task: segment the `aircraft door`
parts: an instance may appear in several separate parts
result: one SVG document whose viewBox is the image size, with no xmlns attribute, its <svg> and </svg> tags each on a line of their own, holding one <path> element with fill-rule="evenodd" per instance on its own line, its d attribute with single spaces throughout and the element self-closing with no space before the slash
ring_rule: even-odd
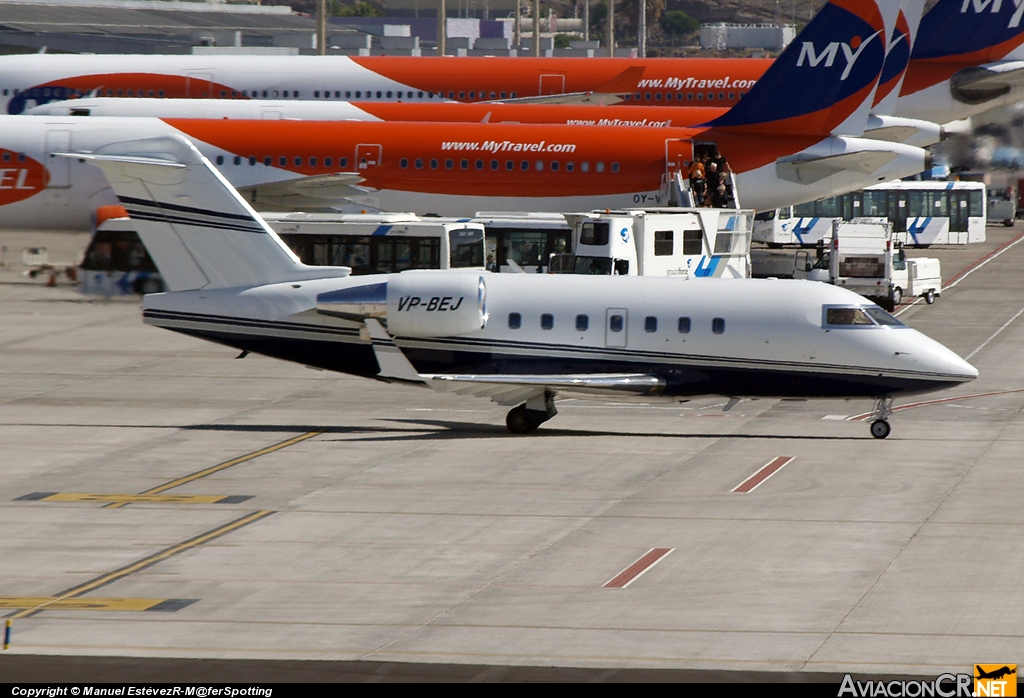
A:
<svg viewBox="0 0 1024 698">
<path fill-rule="evenodd" d="M 627 347 L 628 311 L 623 308 L 608 308 L 606 311 L 605 333 L 606 337 L 606 346 L 611 347 Z"/>
<path fill-rule="evenodd" d="M 71 148 L 71 131 L 49 131 L 46 135 L 46 147 L 47 159 L 46 166 L 50 175 L 48 189 L 65 189 L 70 187 L 70 159 L 56 155 L 55 153 L 69 152 Z"/>
<path fill-rule="evenodd" d="M 565 76 L 560 74 L 547 74 L 540 76 L 539 85 L 539 95 L 555 95 L 564 93 Z"/>
<path fill-rule="evenodd" d="M 949 223 L 949 229 L 950 233 L 957 232 L 964 232 L 968 231 L 968 196 L 967 192 L 950 192 Z"/>
<path fill-rule="evenodd" d="M 694 157 L 694 148 L 692 140 L 671 139 L 666 141 L 666 173 L 673 174 L 677 171 L 681 171 L 685 180 L 688 176 L 688 168 Z"/>
<path fill-rule="evenodd" d="M 210 98 L 213 96 L 211 86 L 212 74 L 206 73 L 188 73 L 186 76 L 186 98 Z"/>
<path fill-rule="evenodd" d="M 888 192 L 888 209 L 890 221 L 893 223 L 893 232 L 907 232 L 907 221 L 908 213 L 906 192 L 897 190 Z"/>
<path fill-rule="evenodd" d="M 382 146 L 377 144 L 359 144 L 356 146 L 355 161 L 357 171 L 361 172 L 370 170 L 382 164 Z"/>
</svg>

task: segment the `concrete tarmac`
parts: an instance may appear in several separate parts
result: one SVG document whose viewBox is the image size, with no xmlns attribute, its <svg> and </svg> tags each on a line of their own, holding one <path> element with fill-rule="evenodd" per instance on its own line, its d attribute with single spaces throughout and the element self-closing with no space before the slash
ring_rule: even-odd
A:
<svg viewBox="0 0 1024 698">
<path fill-rule="evenodd" d="M 354 662 L 370 667 L 407 667 L 407 676 L 430 676 L 420 665 L 467 667 L 456 678 L 542 666 L 613 678 L 634 670 L 698 671 L 705 681 L 723 677 L 872 675 L 931 675 L 1024 658 L 1022 459 L 1024 391 L 1024 243 L 1016 244 L 1022 229 L 991 228 L 985 245 L 915 251 L 909 256 L 939 256 L 947 280 L 1008 243 L 997 256 L 962 278 L 933 305 L 903 305 L 900 318 L 968 358 L 981 370 L 977 382 L 913 401 L 954 399 L 898 410 L 888 440 L 871 439 L 866 422 L 848 419 L 872 409 L 868 401 L 752 400 L 723 413 L 722 397 L 670 403 L 562 401 L 556 418 L 525 438 L 506 433 L 503 408 L 493 403 L 316 371 L 218 346 L 142 325 L 137 299 L 87 300 L 65 284 L 51 289 L 12 270 L 0 271 L 0 528 L 0 613 L 13 619 L 12 643 L 0 667 L 46 667 L 45 655 L 75 655 L 76 666 L 119 666 L 118 662 L 195 659 Z M 748 493 L 731 491 L 773 461 L 784 466 Z"/>
</svg>

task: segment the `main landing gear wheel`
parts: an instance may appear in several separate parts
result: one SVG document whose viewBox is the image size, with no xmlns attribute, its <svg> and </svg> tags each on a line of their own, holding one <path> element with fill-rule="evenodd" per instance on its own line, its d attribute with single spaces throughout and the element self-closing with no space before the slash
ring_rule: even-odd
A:
<svg viewBox="0 0 1024 698">
<path fill-rule="evenodd" d="M 870 426 L 870 430 L 873 437 L 877 439 L 885 439 L 890 434 L 891 430 L 889 423 L 885 420 L 876 420 Z"/>
<path fill-rule="evenodd" d="M 506 419 L 506 425 L 509 431 L 514 434 L 527 434 L 539 428 L 540 422 L 534 420 L 527 413 L 526 404 L 514 408 L 508 412 Z"/>
<path fill-rule="evenodd" d="M 554 417 L 557 413 L 554 401 L 554 392 L 546 391 L 531 398 L 524 404 L 518 406 L 509 411 L 506 418 L 506 425 L 509 431 L 514 434 L 527 434 L 537 429 L 539 425 Z"/>
<path fill-rule="evenodd" d="M 888 419 L 893 412 L 891 395 L 877 398 L 874 409 L 870 417 L 870 432 L 873 437 L 877 439 L 884 439 L 890 434 L 891 430 Z"/>
</svg>

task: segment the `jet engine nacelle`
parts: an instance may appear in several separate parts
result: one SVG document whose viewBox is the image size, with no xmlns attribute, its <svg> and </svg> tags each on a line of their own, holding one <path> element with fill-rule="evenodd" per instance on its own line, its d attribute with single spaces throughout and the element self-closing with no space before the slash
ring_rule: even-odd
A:
<svg viewBox="0 0 1024 698">
<path fill-rule="evenodd" d="M 387 324 L 389 333 L 396 336 L 450 336 L 466 334 L 480 330 L 485 326 L 487 318 L 486 303 L 486 286 L 483 278 L 478 275 L 447 272 L 433 273 L 406 272 L 389 277 L 387 292 Z"/>
<path fill-rule="evenodd" d="M 487 321 L 486 298 L 486 285 L 483 278 L 477 274 L 464 274 L 453 272 L 412 271 L 388 276 L 388 281 L 350 287 L 322 294 L 317 299 L 317 312 L 354 321 L 377 319 L 387 326 L 388 333 L 395 336 L 422 337 L 454 336 L 474 332 L 483 328 Z"/>
</svg>

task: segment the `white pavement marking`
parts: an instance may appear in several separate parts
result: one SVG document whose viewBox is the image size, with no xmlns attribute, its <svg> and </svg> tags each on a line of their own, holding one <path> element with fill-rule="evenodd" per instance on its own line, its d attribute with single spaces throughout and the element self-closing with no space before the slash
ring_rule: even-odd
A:
<svg viewBox="0 0 1024 698">
<path fill-rule="evenodd" d="M 982 349 L 986 346 L 998 335 L 1020 316 L 1024 313 L 1024 308 L 1023 308 L 1018 312 L 998 329 L 994 333 L 972 352 L 963 359 L 968 360 L 968 361 Z"/>
</svg>

